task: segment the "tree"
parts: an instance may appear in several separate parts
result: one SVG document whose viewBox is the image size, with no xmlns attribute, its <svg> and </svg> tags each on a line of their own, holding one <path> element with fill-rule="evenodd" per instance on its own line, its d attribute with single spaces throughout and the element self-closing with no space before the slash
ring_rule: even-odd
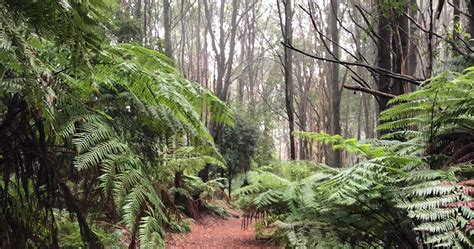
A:
<svg viewBox="0 0 474 249">
<path fill-rule="evenodd" d="M 391 58 L 391 39 L 392 33 L 388 16 L 389 10 L 383 0 L 377 0 L 377 13 L 378 17 L 377 30 L 378 37 L 377 44 L 377 66 L 385 70 L 392 71 Z M 381 92 L 390 93 L 390 87 L 392 84 L 392 78 L 382 75 L 377 75 L 377 89 Z M 384 97 L 380 97 L 380 102 L 378 108 L 379 113 L 383 111 L 388 108 L 388 102 L 390 98 Z"/>
<path fill-rule="evenodd" d="M 165 53 L 169 58 L 173 58 L 172 48 L 171 35 L 171 23 L 170 12 L 171 14 L 170 7 L 170 0 L 163 0 L 163 19 L 164 35 Z"/>
<path fill-rule="evenodd" d="M 293 133 L 295 130 L 294 112 L 293 103 L 294 88 L 293 83 L 293 56 L 292 51 L 289 47 L 284 47 L 284 60 L 283 64 L 284 72 L 285 96 L 285 100 L 286 112 L 288 118 L 289 136 L 289 155 L 291 160 L 296 160 L 296 156 L 295 141 Z M 292 19 L 293 13 L 292 8 L 292 4 L 291 0 L 283 1 L 284 17 L 284 21 L 280 5 L 280 1 L 276 2 L 279 9 L 280 26 L 282 34 L 283 39 L 285 44 L 292 44 L 293 31 L 292 24 Z"/>
<path fill-rule="evenodd" d="M 341 124 L 340 111 L 342 88 L 342 83 L 340 82 L 339 71 L 339 63 L 332 63 L 332 67 L 330 71 L 331 75 L 329 82 L 328 82 L 331 95 L 331 125 L 330 125 L 332 134 L 341 134 Z M 339 10 L 339 4 L 337 0 L 331 0 L 329 6 L 330 10 L 329 13 L 329 29 L 331 33 L 332 49 L 331 54 L 334 59 L 339 60 L 340 58 L 340 50 L 339 45 L 340 41 L 339 36 L 339 29 L 337 23 L 337 18 Z M 335 150 L 330 153 L 329 164 L 338 167 L 342 167 L 342 155 L 340 150 Z"/>
<path fill-rule="evenodd" d="M 225 13 L 226 8 L 225 1 L 221 0 L 219 6 L 219 40 L 216 39 L 216 34 L 214 34 L 212 13 L 208 2 L 203 0 L 203 3 L 207 21 L 207 29 L 211 37 L 211 43 L 217 62 L 217 74 L 216 81 L 214 86 L 216 95 L 224 102 L 228 99 L 228 92 L 231 82 L 231 76 L 235 51 L 237 27 L 238 23 L 237 24 L 238 9 L 239 5 L 237 0 L 232 0 L 230 29 L 230 32 L 225 32 L 224 23 L 226 12 Z M 228 46 L 227 45 L 227 41 L 229 41 Z"/>
</svg>

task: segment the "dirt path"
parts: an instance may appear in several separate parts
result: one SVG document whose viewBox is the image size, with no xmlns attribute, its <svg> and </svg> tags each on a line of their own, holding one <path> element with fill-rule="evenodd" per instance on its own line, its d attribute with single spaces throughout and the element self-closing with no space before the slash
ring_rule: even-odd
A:
<svg viewBox="0 0 474 249">
<path fill-rule="evenodd" d="M 175 249 L 192 249 L 197 248 L 201 249 L 208 248 L 237 248 L 241 249 L 250 248 L 277 248 L 265 244 L 266 241 L 259 241 L 254 239 L 254 230 L 250 227 L 245 230 L 241 229 L 241 223 L 242 219 L 240 214 L 235 213 L 234 217 L 224 218 L 208 216 L 192 224 L 190 233 L 183 235 L 174 234 L 166 241 L 166 248 Z M 238 215 L 240 218 L 235 218 Z"/>
</svg>

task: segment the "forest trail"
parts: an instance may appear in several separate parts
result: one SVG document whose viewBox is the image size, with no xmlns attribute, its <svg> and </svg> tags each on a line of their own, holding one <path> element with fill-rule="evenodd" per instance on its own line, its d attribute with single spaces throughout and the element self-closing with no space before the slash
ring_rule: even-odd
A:
<svg viewBox="0 0 474 249">
<path fill-rule="evenodd" d="M 241 226 L 242 218 L 242 214 L 236 211 L 231 211 L 231 216 L 225 218 L 208 215 L 201 219 L 192 223 L 191 228 L 191 232 L 187 234 L 172 234 L 166 243 L 166 249 L 201 249 L 208 248 L 212 249 L 229 248 L 243 249 L 250 248 L 279 248 L 277 247 L 265 244 L 268 241 L 255 240 L 254 233 L 253 225 L 244 230 Z"/>
</svg>

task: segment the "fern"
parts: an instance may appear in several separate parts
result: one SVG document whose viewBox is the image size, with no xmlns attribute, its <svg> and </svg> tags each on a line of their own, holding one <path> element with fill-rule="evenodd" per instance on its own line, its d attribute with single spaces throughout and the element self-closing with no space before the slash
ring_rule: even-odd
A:
<svg viewBox="0 0 474 249">
<path fill-rule="evenodd" d="M 36 237 L 54 238 L 55 223 L 54 216 L 49 215 L 63 196 L 55 190 L 62 181 L 74 187 L 73 198 L 89 198 L 101 207 L 104 200 L 112 200 L 123 223 L 132 232 L 134 240 L 139 238 L 141 247 L 163 246 L 164 229 L 169 223 L 167 208 L 173 209 L 172 203 L 163 204 L 162 195 L 170 188 L 169 181 L 160 182 L 157 178 L 169 173 L 166 164 L 192 175 L 207 163 L 224 167 L 223 161 L 213 144 L 212 139 L 199 114 L 206 109 L 217 122 L 232 124 L 232 118 L 228 108 L 215 96 L 195 82 L 188 81 L 175 68 L 171 60 L 159 52 L 129 44 L 112 44 L 107 39 L 103 21 L 113 5 L 108 1 L 34 1 L 24 0 L 18 2 L 6 0 L 0 3 L 0 100 L 0 122 L 13 124 L 0 132 L 1 139 L 9 142 L 0 150 L 0 161 L 5 186 L 14 181 L 24 183 L 23 189 L 34 192 L 38 200 L 32 203 L 44 211 L 41 216 L 45 222 L 43 231 L 50 231 L 43 234 L 35 227 L 33 237 L 24 239 L 25 243 Z M 176 158 L 164 158 L 165 143 L 177 137 L 184 137 L 197 146 L 192 151 Z M 216 180 L 200 186 L 209 196 L 225 183 Z M 8 155 L 7 150 L 29 157 L 20 163 Z M 15 196 L 2 195 L 2 203 L 17 203 L 10 198 L 24 198 Z M 101 189 L 103 196 L 88 196 L 97 185 Z M 19 147 L 13 143 L 21 138 L 23 143 L 33 146 Z M 23 216 L 17 214 L 14 218 L 22 223 Z M 8 245 L 10 237 L 0 236 Z M 48 242 L 42 247 L 55 247 Z M 15 247 L 30 247 L 26 243 Z"/>
<path fill-rule="evenodd" d="M 438 247 L 474 248 L 472 228 L 469 224 L 473 221 L 471 208 L 472 196 L 471 187 L 459 184 L 468 178 L 473 166 L 469 164 L 473 159 L 471 149 L 474 141 L 472 117 L 474 108 L 473 93 L 472 94 L 474 74 L 473 68 L 467 68 L 463 74 L 456 74 L 448 72 L 438 75 L 425 84 L 420 91 L 403 95 L 392 100 L 393 107 L 382 113 L 381 120 L 386 122 L 379 129 L 386 129 L 392 131 L 384 137 L 390 138 L 405 139 L 412 143 L 423 145 L 423 153 L 428 155 L 424 167 L 413 168 L 408 177 L 404 178 L 404 190 L 408 196 L 403 198 L 398 206 L 407 210 L 410 217 L 416 220 L 415 231 L 421 231 L 425 237 L 425 243 Z M 407 146 L 402 144 L 394 152 L 401 153 Z M 398 128 L 408 129 L 406 131 L 397 131 Z"/>
<path fill-rule="evenodd" d="M 313 139 L 311 140 L 319 141 L 333 145 L 333 149 L 342 149 L 346 150 L 350 153 L 356 153 L 360 155 L 363 155 L 370 158 L 375 157 L 381 156 L 384 154 L 384 150 L 380 147 L 373 148 L 370 144 L 359 143 L 356 139 L 345 139 L 339 135 L 330 135 L 325 133 L 303 132 L 294 132 L 294 135 L 299 137 Z"/>
</svg>

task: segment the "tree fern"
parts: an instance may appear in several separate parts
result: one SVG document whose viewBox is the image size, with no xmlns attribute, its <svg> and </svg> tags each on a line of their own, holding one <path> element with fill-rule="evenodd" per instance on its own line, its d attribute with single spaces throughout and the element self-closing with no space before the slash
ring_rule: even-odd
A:
<svg viewBox="0 0 474 249">
<path fill-rule="evenodd" d="M 392 100 L 393 107 L 382 113 L 381 118 L 385 123 L 378 128 L 394 131 L 385 136 L 391 138 L 402 138 L 424 145 L 423 153 L 427 155 L 425 167 L 415 169 L 404 179 L 408 196 L 404 198 L 399 206 L 409 211 L 409 216 L 417 221 L 416 231 L 421 231 L 426 243 L 439 247 L 466 247 L 473 248 L 473 232 L 469 224 L 473 221 L 471 205 L 472 197 L 471 187 L 458 184 L 471 176 L 472 167 L 469 163 L 473 160 L 472 148 L 474 140 L 472 116 L 474 108 L 473 81 L 474 77 L 473 68 L 467 68 L 463 74 L 457 74 L 448 72 L 440 74 L 427 82 L 420 91 L 403 95 Z M 396 130 L 398 128 L 408 129 L 403 134 Z M 445 170 L 436 170 L 440 168 Z"/>
<path fill-rule="evenodd" d="M 75 205 L 76 198 L 91 198 L 95 203 L 112 200 L 122 221 L 132 233 L 135 241 L 139 238 L 141 247 L 163 246 L 164 229 L 169 218 L 161 199 L 162 190 L 170 187 L 168 182 L 161 182 L 156 178 L 165 171 L 163 153 L 166 141 L 178 136 L 186 137 L 192 145 L 205 145 L 215 151 L 210 135 L 200 118 L 201 111 L 208 110 L 216 121 L 231 123 L 232 118 L 228 109 L 220 100 L 198 84 L 187 80 L 177 71 L 169 59 L 161 53 L 135 45 L 125 44 L 111 44 L 104 29 L 104 17 L 113 10 L 114 4 L 108 1 L 23 1 L 4 1 L 0 2 L 0 98 L 2 103 L 0 107 L 1 138 L 0 159 L 3 184 L 0 189 L 13 193 L 10 183 L 18 182 L 17 187 L 34 193 L 38 201 L 30 203 L 45 212 L 38 212 L 45 221 L 42 225 L 44 234 L 40 234 L 40 229 L 35 228 L 30 236 L 34 239 L 38 236 L 46 237 L 43 247 L 55 247 L 56 235 L 53 208 Z M 172 162 L 177 165 L 189 165 L 188 169 L 192 174 L 198 166 L 207 163 L 219 164 L 222 160 L 214 154 L 197 152 L 185 160 Z M 2 203 L 15 203 L 19 197 L 15 195 L 2 195 Z M 6 234 L 15 234 L 14 229 L 0 235 L 7 243 L 13 243 Z M 93 233 L 89 233 L 90 242 L 83 238 L 85 243 L 99 244 Z M 95 186 L 103 189 L 101 197 L 91 195 Z M 16 222 L 27 221 L 23 215 L 15 214 L 12 219 Z M 82 220 L 81 235 L 87 230 L 87 222 Z M 76 186 L 70 195 L 66 196 L 68 186 Z M 78 216 L 88 216 L 76 208 L 74 213 Z M 207 187 L 214 190 L 218 184 L 212 181 Z M 20 154 L 27 156 L 21 161 L 17 160 Z M 29 247 L 25 243 L 15 247 Z M 62 192 L 55 191 L 61 185 Z"/>
</svg>

